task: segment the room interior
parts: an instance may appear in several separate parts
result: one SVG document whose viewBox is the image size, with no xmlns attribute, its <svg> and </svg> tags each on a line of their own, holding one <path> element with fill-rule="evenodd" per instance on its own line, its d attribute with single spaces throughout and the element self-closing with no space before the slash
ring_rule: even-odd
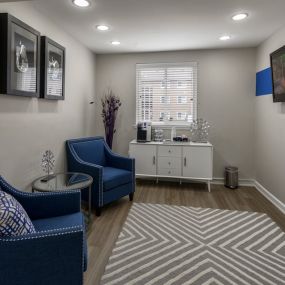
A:
<svg viewBox="0 0 285 285">
<path fill-rule="evenodd" d="M 285 25 L 283 0 L 204 0 L 160 0 L 146 1 L 124 0 L 27 0 L 23 1 L 0 1 L 0 131 L 0 257 L 0 275 L 4 276 L 2 284 L 93 284 L 284 284 L 285 276 L 285 151 L 285 88 L 283 72 Z M 6 213 L 15 214 L 13 209 L 21 214 L 21 232 L 13 233 L 14 225 L 4 232 Z M 107 132 L 108 119 L 104 106 L 111 106 L 106 95 L 114 95 L 111 136 Z M 150 137 L 139 140 L 140 122 L 151 122 Z M 204 130 L 203 140 L 194 140 L 195 127 Z M 36 83 L 27 84 L 25 75 L 31 76 Z"/>
</svg>

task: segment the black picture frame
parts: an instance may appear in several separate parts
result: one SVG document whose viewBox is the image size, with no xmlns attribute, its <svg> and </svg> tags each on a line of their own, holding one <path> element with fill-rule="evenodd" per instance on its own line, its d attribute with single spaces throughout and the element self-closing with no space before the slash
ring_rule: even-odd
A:
<svg viewBox="0 0 285 285">
<path fill-rule="evenodd" d="M 285 46 L 284 46 L 271 53 L 270 56 L 271 68 L 272 82 L 273 98 L 273 102 L 285 102 Z"/>
<path fill-rule="evenodd" d="M 65 47 L 62 46 L 48 37 L 42 35 L 41 40 L 41 88 L 40 97 L 45 99 L 56 100 L 65 100 L 65 54 L 66 52 Z"/>
<path fill-rule="evenodd" d="M 40 85 L 40 33 L 36 30 L 18 19 L 7 13 L 0 13 L 0 94 L 31 97 L 39 97 Z"/>
</svg>

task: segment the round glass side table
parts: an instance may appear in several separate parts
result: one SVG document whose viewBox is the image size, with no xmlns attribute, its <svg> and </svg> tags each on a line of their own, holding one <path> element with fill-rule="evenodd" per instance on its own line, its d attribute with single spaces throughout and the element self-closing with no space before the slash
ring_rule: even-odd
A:
<svg viewBox="0 0 285 285">
<path fill-rule="evenodd" d="M 92 176 L 82 173 L 78 173 L 68 172 L 66 173 L 60 173 L 52 174 L 40 177 L 35 180 L 32 184 L 32 191 L 43 192 L 58 192 L 63 191 L 82 190 L 87 188 L 89 189 L 88 194 L 88 219 L 87 223 L 89 224 L 91 217 L 91 191 L 93 180 Z"/>
</svg>

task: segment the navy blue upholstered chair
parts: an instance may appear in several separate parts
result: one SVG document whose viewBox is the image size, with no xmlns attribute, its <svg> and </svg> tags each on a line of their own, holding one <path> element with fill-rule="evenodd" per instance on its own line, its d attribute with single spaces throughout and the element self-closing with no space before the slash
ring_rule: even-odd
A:
<svg viewBox="0 0 285 285">
<path fill-rule="evenodd" d="M 103 137 L 91 137 L 89 138 L 85 138 L 69 140 L 66 143 L 68 167 L 68 171 L 75 172 L 80 172 L 88 174 L 93 177 L 92 194 L 92 206 L 96 211 L 96 215 L 99 216 L 103 206 L 124 196 L 129 195 L 130 201 L 132 201 L 135 190 L 135 163 L 134 159 L 123 157 L 112 152 L 106 143 Z M 83 200 L 85 197 L 83 191 L 83 193 Z"/>
<path fill-rule="evenodd" d="M 37 233 L 14 237 L 0 237 L 0 285 L 34 285 L 38 284 L 45 285 L 55 284 L 68 285 L 83 285 L 83 273 L 86 269 L 87 265 L 87 249 L 84 226 L 84 220 L 81 210 L 81 203 L 80 191 L 66 192 L 40 193 L 29 193 L 20 191 L 11 186 L 0 175 L 0 188 L 5 192 L 11 195 L 23 206 L 30 218 L 36 230 Z"/>
</svg>

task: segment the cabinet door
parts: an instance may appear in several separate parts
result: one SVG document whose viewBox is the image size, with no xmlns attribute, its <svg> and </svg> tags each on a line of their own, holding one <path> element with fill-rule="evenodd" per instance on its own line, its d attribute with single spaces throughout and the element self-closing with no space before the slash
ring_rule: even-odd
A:
<svg viewBox="0 0 285 285">
<path fill-rule="evenodd" d="M 156 175 L 156 167 L 157 163 L 156 150 L 156 146 L 152 145 L 132 144 L 130 144 L 130 146 L 129 153 L 130 157 L 135 158 L 135 162 L 136 174 L 139 175 Z"/>
<path fill-rule="evenodd" d="M 183 147 L 183 177 L 193 178 L 200 179 L 212 179 L 212 147 L 188 146 L 190 147 Z"/>
</svg>

